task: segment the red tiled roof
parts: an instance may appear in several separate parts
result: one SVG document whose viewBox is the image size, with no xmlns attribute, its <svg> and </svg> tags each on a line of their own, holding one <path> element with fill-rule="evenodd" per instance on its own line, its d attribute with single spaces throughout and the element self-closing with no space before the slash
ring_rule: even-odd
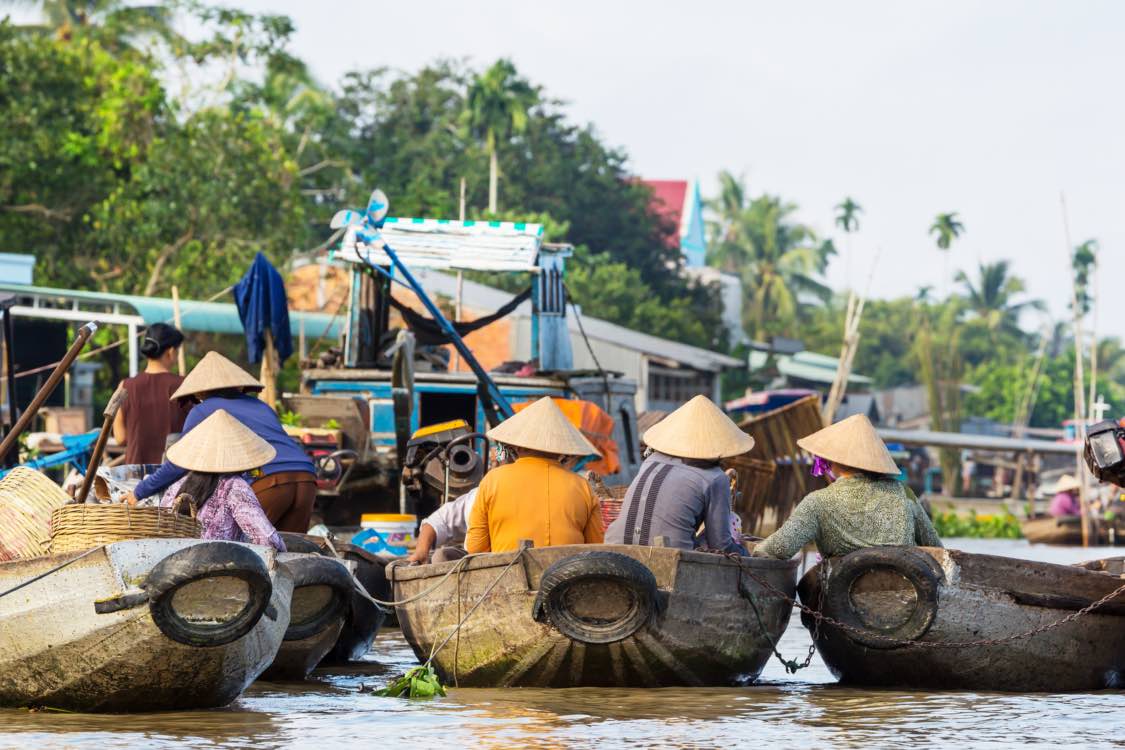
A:
<svg viewBox="0 0 1125 750">
<path fill-rule="evenodd" d="M 681 222 L 685 200 L 687 196 L 688 184 L 687 180 L 642 180 L 642 184 L 649 186 L 653 193 L 652 207 L 655 212 L 671 221 L 674 225 L 678 233 Z"/>
</svg>

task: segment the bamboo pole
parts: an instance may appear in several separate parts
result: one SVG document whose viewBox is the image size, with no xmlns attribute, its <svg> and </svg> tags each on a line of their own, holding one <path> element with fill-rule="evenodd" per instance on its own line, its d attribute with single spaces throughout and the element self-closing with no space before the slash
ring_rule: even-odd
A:
<svg viewBox="0 0 1125 750">
<path fill-rule="evenodd" d="M 264 386 L 261 396 L 261 400 L 265 401 L 271 408 L 275 408 L 277 400 L 277 374 L 276 351 L 271 331 L 267 328 L 265 332 L 265 346 L 263 354 L 260 375 L 260 379 Z"/>
<path fill-rule="evenodd" d="M 174 285 L 171 288 L 173 307 L 173 318 L 175 327 L 182 332 L 182 319 L 179 295 L 178 290 L 178 286 Z M 178 350 L 178 361 L 177 359 L 178 374 L 183 377 L 186 373 L 185 353 L 182 344 Z"/>
<path fill-rule="evenodd" d="M 1079 483 L 1079 492 L 1082 538 L 1083 547 L 1088 547 L 1090 542 L 1090 520 L 1087 491 L 1086 466 L 1082 456 L 1086 436 L 1085 423 L 1086 412 L 1084 386 L 1082 312 L 1079 305 L 1077 273 L 1073 266 L 1073 247 L 1070 234 L 1065 194 L 1060 191 L 1060 200 L 1065 241 L 1067 250 L 1066 256 L 1072 280 L 1072 305 L 1075 346 L 1074 386 L 1075 402 L 1074 406 L 1076 437 L 1076 473 Z"/>
<path fill-rule="evenodd" d="M 104 419 L 103 424 L 91 454 L 83 481 L 76 498 L 80 504 L 86 502 L 98 468 L 101 462 L 105 447 L 117 413 L 127 397 L 127 392 L 120 384 L 112 396 L 103 413 Z"/>
<path fill-rule="evenodd" d="M 463 287 L 464 279 L 462 270 L 458 269 L 456 276 L 456 294 L 455 301 L 454 320 L 459 323 L 462 319 Z M 466 217 L 466 193 L 467 185 L 466 180 L 463 176 L 460 180 L 460 190 L 459 215 L 460 221 L 464 222 Z M 460 370 L 460 354 L 454 348 L 451 370 L 455 372 Z"/>
<path fill-rule="evenodd" d="M 1090 282 L 1093 289 L 1092 300 L 1092 313 L 1089 393 L 1086 405 L 1088 410 L 1087 415 L 1088 421 L 1093 421 L 1092 414 L 1096 400 L 1097 394 L 1096 388 L 1098 371 L 1098 325 L 1100 294 L 1098 281 L 1099 263 L 1099 251 L 1095 244 L 1093 250 L 1093 261 Z"/>
</svg>

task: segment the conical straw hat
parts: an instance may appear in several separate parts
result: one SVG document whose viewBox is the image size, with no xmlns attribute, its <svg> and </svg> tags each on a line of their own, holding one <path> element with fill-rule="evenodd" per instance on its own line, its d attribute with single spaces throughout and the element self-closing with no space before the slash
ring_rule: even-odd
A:
<svg viewBox="0 0 1125 750">
<path fill-rule="evenodd" d="M 755 443 L 752 437 L 744 432 L 715 404 L 705 396 L 698 395 L 647 430 L 642 437 L 645 444 L 662 453 L 682 458 L 714 460 L 745 454 L 753 448 Z"/>
<path fill-rule="evenodd" d="M 1080 489 L 1080 483 L 1072 474 L 1063 474 L 1055 485 L 1054 492 L 1058 493 L 1071 491 Z"/>
<path fill-rule="evenodd" d="M 276 449 L 224 410 L 216 411 L 187 433 L 167 450 L 167 460 L 177 466 L 189 470 L 224 474 L 239 473 L 263 466 L 276 456 Z"/>
<path fill-rule="evenodd" d="M 580 456 L 601 455 L 593 445 L 578 429 L 574 427 L 550 397 L 544 397 L 486 432 L 489 438 L 507 445 L 535 450 L 550 454 Z"/>
<path fill-rule="evenodd" d="M 816 456 L 849 467 L 875 473 L 897 475 L 900 471 L 882 440 L 878 436 L 868 417 L 862 414 L 857 414 L 822 429 L 797 441 L 798 446 Z"/>
<path fill-rule="evenodd" d="M 173 400 L 209 391 L 248 388 L 260 390 L 264 388 L 262 383 L 218 352 L 209 351 L 189 373 L 171 398 Z"/>
</svg>

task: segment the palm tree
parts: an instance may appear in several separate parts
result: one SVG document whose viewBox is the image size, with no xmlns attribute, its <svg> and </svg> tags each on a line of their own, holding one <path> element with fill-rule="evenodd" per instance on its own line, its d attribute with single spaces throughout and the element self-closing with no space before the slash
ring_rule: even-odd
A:
<svg viewBox="0 0 1125 750">
<path fill-rule="evenodd" d="M 850 197 L 846 197 L 841 203 L 836 206 L 837 214 L 835 221 L 837 225 L 846 233 L 850 233 L 856 231 L 859 227 L 858 215 L 862 213 L 863 208 Z"/>
<path fill-rule="evenodd" d="M 721 243 L 730 240 L 738 218 L 746 208 L 745 178 L 741 175 L 736 177 L 728 171 L 724 170 L 719 173 L 720 192 L 717 198 L 705 201 L 705 205 L 717 215 L 717 219 L 708 221 L 708 229 L 711 236 L 711 244 Z"/>
<path fill-rule="evenodd" d="M 949 267 L 949 252 L 953 241 L 958 238 L 964 230 L 963 224 L 958 220 L 956 212 L 939 213 L 930 228 L 929 233 L 937 235 L 936 242 L 937 248 L 944 252 L 944 262 L 943 277 L 948 291 Z"/>
<path fill-rule="evenodd" d="M 483 139 L 490 158 L 489 187 L 489 213 L 497 214 L 498 162 L 497 150 L 500 139 L 507 140 L 514 134 L 522 133 L 528 125 L 528 111 L 539 102 L 539 91 L 519 76 L 513 63 L 507 59 L 500 59 L 482 74 L 478 75 L 469 88 L 467 99 L 467 114 L 469 127 L 472 132 Z"/>
<path fill-rule="evenodd" d="M 964 271 L 958 272 L 955 280 L 963 286 L 968 309 L 983 320 L 991 331 L 1002 331 L 1023 336 L 1018 322 L 1022 313 L 1026 309 L 1045 310 L 1044 303 L 1040 300 L 1013 301 L 1013 298 L 1026 290 L 1023 280 L 1010 274 L 1010 261 L 1002 260 L 991 264 L 979 263 L 978 276 L 974 282 Z"/>
</svg>

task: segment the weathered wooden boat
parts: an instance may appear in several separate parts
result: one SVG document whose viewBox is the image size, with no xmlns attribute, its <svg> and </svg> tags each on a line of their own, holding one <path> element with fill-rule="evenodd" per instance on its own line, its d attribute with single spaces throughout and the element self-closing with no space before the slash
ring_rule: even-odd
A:
<svg viewBox="0 0 1125 750">
<path fill-rule="evenodd" d="M 1125 687 L 1125 593 L 1118 594 L 1092 612 L 1058 623 L 1125 586 L 1120 562 L 1103 565 L 1068 566 L 934 548 L 875 547 L 824 561 L 805 574 L 798 589 L 803 604 L 841 623 L 841 627 L 801 614 L 828 668 L 843 682 L 872 686 L 1046 692 L 1081 691 Z"/>
<path fill-rule="evenodd" d="M 362 659 L 368 652 L 385 620 L 388 610 L 376 604 L 372 598 L 388 601 L 391 597 L 389 587 L 384 570 L 387 562 L 357 546 L 349 544 L 327 545 L 325 538 L 288 532 L 281 534 L 289 551 L 334 556 L 352 566 L 355 581 L 364 587 L 366 597 L 354 585 L 349 594 L 349 605 L 340 634 L 334 646 L 324 658 L 321 664 L 342 664 Z"/>
<path fill-rule="evenodd" d="M 0 564 L 0 702 L 4 706 L 41 706 L 84 712 L 101 711 L 124 712 L 209 708 L 229 704 L 271 663 L 288 625 L 292 584 L 289 571 L 279 564 L 272 549 L 236 543 L 193 539 L 150 539 L 113 543 L 84 553 L 38 557 Z"/>
<path fill-rule="evenodd" d="M 273 662 L 262 675 L 261 679 L 271 681 L 303 681 L 331 650 L 339 637 L 346 617 L 350 609 L 350 598 L 354 585 L 349 570 L 341 560 L 321 555 L 285 551 L 278 556 L 282 565 L 289 570 L 293 583 L 289 624 Z"/>
<path fill-rule="evenodd" d="M 618 545 L 572 545 L 472 556 L 461 561 L 415 566 L 395 564 L 387 568 L 397 602 L 419 598 L 396 608 L 403 634 L 421 661 L 441 644 L 432 664 L 446 683 L 476 687 L 534 686 L 545 687 L 602 686 L 723 686 L 747 684 L 757 678 L 790 619 L 791 604 L 766 592 L 759 580 L 791 596 L 795 586 L 797 562 L 745 557 L 737 560 L 721 555 L 667 548 Z M 480 605 L 457 631 L 457 624 L 479 601 Z"/>
<path fill-rule="evenodd" d="M 1070 546 L 1082 546 L 1082 532 L 1080 517 L 1054 517 L 1046 516 L 1024 520 L 1021 524 L 1022 535 L 1031 543 Z M 1091 545 L 1113 545 L 1125 542 L 1125 521 L 1116 519 L 1111 521 L 1100 520 L 1095 522 L 1091 530 Z"/>
</svg>

